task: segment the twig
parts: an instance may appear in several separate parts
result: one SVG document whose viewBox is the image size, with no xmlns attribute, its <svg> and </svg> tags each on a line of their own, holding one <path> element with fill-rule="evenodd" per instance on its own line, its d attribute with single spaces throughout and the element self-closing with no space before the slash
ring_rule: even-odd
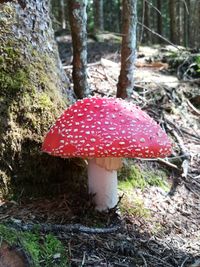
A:
<svg viewBox="0 0 200 267">
<path fill-rule="evenodd" d="M 177 80 L 178 83 L 181 84 L 189 83 L 193 83 L 200 82 L 200 78 L 194 78 L 196 79 L 184 80 Z M 152 83 L 152 80 L 147 80 L 143 81 L 138 81 L 136 82 L 141 84 L 143 83 L 146 84 L 148 83 Z M 173 84 L 177 81 L 171 81 L 167 81 L 167 84 Z"/>
<path fill-rule="evenodd" d="M 147 3 L 155 10 L 157 10 L 155 11 L 159 13 L 159 15 L 162 15 L 161 11 L 154 5 L 149 1 L 146 0 Z"/>
<path fill-rule="evenodd" d="M 142 253 L 139 252 L 138 254 L 142 259 L 144 263 L 145 267 L 148 267 L 146 260 Z"/>
<path fill-rule="evenodd" d="M 192 103 L 188 100 L 186 101 L 188 105 L 191 109 L 194 114 L 200 116 L 200 111 L 196 108 L 194 107 Z"/>
<path fill-rule="evenodd" d="M 200 136 L 199 135 L 195 135 L 195 134 L 189 132 L 183 128 L 181 128 L 181 130 L 182 132 L 191 136 L 199 140 L 200 140 Z M 176 130 L 180 132 L 180 128 L 174 123 L 170 120 L 168 118 L 164 117 L 165 121 L 169 124 L 173 126 Z M 171 131 L 171 128 L 170 129 Z"/>
<path fill-rule="evenodd" d="M 185 147 L 184 143 L 182 139 L 175 130 L 172 130 L 172 132 L 174 136 L 177 140 L 178 141 L 181 152 L 181 153 L 184 157 L 182 164 L 183 174 L 182 172 L 182 177 L 185 177 L 186 178 L 188 174 L 188 172 L 190 161 L 191 156 L 189 152 Z"/>
<path fill-rule="evenodd" d="M 83 258 L 81 263 L 81 267 L 83 267 L 85 263 L 86 253 L 84 250 L 83 254 Z"/>
<path fill-rule="evenodd" d="M 159 158 L 157 159 L 156 160 L 156 161 L 165 165 L 171 168 L 177 170 L 175 171 L 181 172 L 181 171 L 178 167 L 178 166 L 163 159 Z"/>
<path fill-rule="evenodd" d="M 186 178 L 188 174 L 189 167 L 191 156 L 189 152 L 186 148 L 182 139 L 178 133 L 176 132 L 178 131 L 180 132 L 180 129 L 177 128 L 174 123 L 165 118 L 165 122 L 166 121 L 173 125 L 175 128 L 175 129 L 174 129 L 167 124 L 168 129 L 169 129 L 174 136 L 178 142 L 180 150 L 182 155 L 181 155 L 183 159 L 182 164 L 182 175 L 180 175 L 184 178 Z M 176 129 L 177 129 L 177 131 L 175 130 Z"/>
<path fill-rule="evenodd" d="M 96 65 L 101 65 L 101 61 L 98 61 L 93 63 L 89 63 L 88 62 L 87 67 L 98 66 Z M 63 66 L 64 71 L 66 69 L 71 69 L 74 67 L 71 65 L 67 65 Z"/>
<path fill-rule="evenodd" d="M 178 46 L 173 43 L 166 38 L 156 32 L 152 30 L 148 27 L 141 23 L 142 22 L 137 21 L 137 23 L 141 26 L 142 26 L 153 34 L 157 36 L 166 42 L 174 47 L 179 50 L 181 50 Z"/>
<path fill-rule="evenodd" d="M 69 224 L 65 225 L 57 224 L 47 224 L 43 223 L 39 224 L 27 223 L 22 223 L 21 221 L 17 221 L 17 223 L 14 219 L 13 221 L 8 223 L 9 225 L 24 231 L 30 231 L 35 229 L 39 229 L 44 232 L 56 232 L 56 233 L 60 232 L 71 233 L 69 232 L 78 233 L 98 234 L 103 234 L 112 233 L 118 231 L 121 227 L 122 226 L 118 225 L 110 227 L 100 228 L 94 227 L 90 227 L 84 226 L 80 224 Z"/>
<path fill-rule="evenodd" d="M 182 263 L 180 267 L 184 267 L 184 265 L 187 261 L 189 258 L 190 257 L 186 257 Z"/>
<path fill-rule="evenodd" d="M 155 259 L 158 261 L 161 261 L 159 262 L 164 263 L 162 264 L 166 267 L 172 267 L 174 266 L 170 264 L 160 258 L 157 257 L 153 255 L 149 254 L 145 252 L 140 252 L 140 257 L 141 255 L 145 256 Z"/>
</svg>

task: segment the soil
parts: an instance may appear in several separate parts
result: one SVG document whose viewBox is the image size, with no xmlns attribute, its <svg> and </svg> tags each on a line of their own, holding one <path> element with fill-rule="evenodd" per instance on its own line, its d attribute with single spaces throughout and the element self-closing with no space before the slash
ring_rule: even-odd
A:
<svg viewBox="0 0 200 267">
<path fill-rule="evenodd" d="M 200 95 L 199 82 L 178 80 L 176 73 L 171 74 L 168 64 L 158 61 L 154 61 L 154 57 L 161 53 L 159 48 L 141 47 L 139 50 L 135 73 L 135 90 L 132 96 L 131 101 L 140 106 L 165 128 L 173 143 L 173 153 L 171 157 L 163 161 L 156 160 L 152 161 L 133 161 L 144 167 L 148 165 L 152 168 L 165 168 L 169 174 L 168 178 L 171 185 L 170 191 L 166 193 L 160 187 L 152 186 L 145 189 L 133 189 L 132 197 L 143 199 L 145 209 L 149 210 L 150 216 L 144 216 L 130 213 L 128 209 L 122 212 L 116 209 L 104 214 L 94 211 L 91 201 L 87 194 L 86 186 L 74 184 L 74 190 L 66 194 L 50 199 L 31 199 L 11 201 L 3 200 L 0 204 L 0 221 L 9 223 L 19 227 L 27 226 L 31 223 L 36 223 L 42 226 L 43 231 L 48 231 L 49 224 L 53 226 L 53 230 L 66 246 L 69 257 L 70 266 L 110 266 L 132 267 L 136 266 L 161 267 L 196 267 L 200 266 L 200 141 L 200 112 L 198 105 L 194 106 L 190 100 Z M 115 96 L 116 92 L 116 85 L 120 68 L 120 48 L 118 44 L 110 42 L 96 42 L 89 39 L 88 50 L 88 75 L 92 95 Z M 67 36 L 59 39 L 59 51 L 67 74 L 71 78 L 71 40 Z M 58 225 L 70 225 L 70 229 L 59 228 Z M 97 226 L 101 233 L 97 233 Z"/>
</svg>

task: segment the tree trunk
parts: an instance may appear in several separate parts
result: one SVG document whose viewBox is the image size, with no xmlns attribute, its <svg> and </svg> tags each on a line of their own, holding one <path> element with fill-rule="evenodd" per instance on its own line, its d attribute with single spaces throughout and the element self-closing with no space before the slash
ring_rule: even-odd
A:
<svg viewBox="0 0 200 267">
<path fill-rule="evenodd" d="M 144 2 L 143 0 L 144 6 L 143 5 L 144 11 L 144 26 L 148 27 L 146 28 L 145 27 L 144 30 L 144 39 L 143 37 L 144 43 L 148 43 L 147 44 L 151 42 L 150 31 L 147 29 L 148 28 L 150 28 L 150 14 L 149 5 L 147 1 L 145 0 Z"/>
<path fill-rule="evenodd" d="M 200 33 L 199 29 L 200 21 L 200 1 L 196 0 L 194 4 L 195 8 L 195 10 L 194 15 L 195 13 L 194 22 L 194 39 L 193 37 L 194 41 L 192 42 L 194 42 L 193 47 L 195 47 L 199 49 L 200 49 Z"/>
<path fill-rule="evenodd" d="M 0 95 L 0 163 L 0 198 L 11 193 L 19 193 L 23 194 L 28 193 L 29 188 L 31 194 L 37 193 L 41 190 L 42 193 L 51 192 L 51 188 L 49 181 L 59 181 L 68 171 L 66 163 L 63 160 L 57 159 L 41 153 L 41 145 L 44 135 L 66 105 L 68 101 L 68 92 L 66 89 L 69 85 L 65 75 L 61 67 L 53 37 L 53 32 L 49 15 L 49 8 L 47 0 L 25 0 L 24 7 L 14 2 L 0 4 L 0 34 L 1 38 L 0 53 L 0 82 L 1 86 Z"/>
<path fill-rule="evenodd" d="M 169 0 L 169 7 L 170 23 L 170 41 L 175 44 L 177 44 L 177 33 L 176 16 L 176 0 Z"/>
<path fill-rule="evenodd" d="M 104 24 L 103 7 L 103 0 L 94 0 L 93 2 L 94 18 L 94 32 L 97 33 L 104 30 Z"/>
<path fill-rule="evenodd" d="M 184 5 L 185 5 L 184 10 L 184 44 L 186 47 L 190 46 L 190 15 L 191 17 L 190 10 L 190 2 L 189 0 L 185 0 Z"/>
<path fill-rule="evenodd" d="M 66 23 L 65 8 L 65 1 L 64 0 L 60 0 L 61 15 L 61 17 L 62 29 L 66 29 Z"/>
<path fill-rule="evenodd" d="M 78 98 L 82 98 L 86 97 L 89 93 L 89 87 L 87 81 L 87 34 L 86 32 L 87 16 L 86 12 L 87 0 L 76 1 L 72 0 L 68 0 L 69 19 L 71 30 L 73 50 L 73 72 L 72 72 L 74 87 L 74 92 Z"/>
<path fill-rule="evenodd" d="M 179 28 L 180 35 L 179 38 L 179 43 L 182 45 L 184 45 L 184 2 L 181 1 L 179 4 L 179 23 L 180 21 Z"/>
<path fill-rule="evenodd" d="M 123 0 L 122 3 L 122 35 L 121 62 L 121 69 L 117 86 L 117 97 L 124 98 L 130 97 L 133 91 L 134 83 L 134 64 L 136 56 L 136 36 L 137 14 L 137 0 Z"/>
<path fill-rule="evenodd" d="M 162 21 L 162 4 L 161 0 L 157 0 L 157 33 L 162 36 L 163 32 Z M 157 39 L 158 43 L 161 43 L 162 41 L 162 40 L 159 36 Z"/>
</svg>

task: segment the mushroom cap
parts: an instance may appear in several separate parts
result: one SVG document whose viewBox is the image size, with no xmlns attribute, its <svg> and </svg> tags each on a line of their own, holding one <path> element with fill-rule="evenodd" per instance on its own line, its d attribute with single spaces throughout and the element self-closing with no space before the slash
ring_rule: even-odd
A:
<svg viewBox="0 0 200 267">
<path fill-rule="evenodd" d="M 43 143 L 42 150 L 45 152 L 55 156 L 68 157 L 96 158 L 107 157 L 131 157 L 147 158 L 164 157 L 171 154 L 171 143 L 166 134 L 158 124 L 145 112 L 135 105 L 124 100 L 116 98 L 96 97 L 81 99 L 65 110 L 48 132 Z"/>
</svg>

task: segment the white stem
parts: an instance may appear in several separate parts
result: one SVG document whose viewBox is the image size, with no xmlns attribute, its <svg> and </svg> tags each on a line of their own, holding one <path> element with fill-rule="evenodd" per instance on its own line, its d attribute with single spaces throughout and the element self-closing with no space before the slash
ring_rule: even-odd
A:
<svg viewBox="0 0 200 267">
<path fill-rule="evenodd" d="M 115 170 L 109 171 L 101 167 L 96 164 L 94 159 L 90 159 L 92 160 L 88 160 L 88 185 L 89 193 L 94 195 L 94 201 L 97 210 L 102 211 L 112 208 L 116 206 L 118 202 L 117 187 L 117 171 Z"/>
</svg>

